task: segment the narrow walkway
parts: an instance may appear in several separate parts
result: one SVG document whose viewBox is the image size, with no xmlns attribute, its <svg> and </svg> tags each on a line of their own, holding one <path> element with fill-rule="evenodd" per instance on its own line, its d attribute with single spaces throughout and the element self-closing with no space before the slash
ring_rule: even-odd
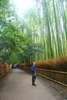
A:
<svg viewBox="0 0 67 100">
<path fill-rule="evenodd" d="M 16 69 L 14 69 L 9 75 L 0 81 L 0 100 L 67 100 L 67 99 L 62 97 L 62 92 L 60 92 L 64 89 L 60 87 L 60 88 L 57 87 L 59 86 L 54 83 L 49 81 L 48 81 L 44 79 L 44 80 L 41 78 L 42 79 L 38 78 L 37 79 L 37 86 L 35 87 L 31 85 L 31 75 L 28 74 L 23 71 Z"/>
</svg>

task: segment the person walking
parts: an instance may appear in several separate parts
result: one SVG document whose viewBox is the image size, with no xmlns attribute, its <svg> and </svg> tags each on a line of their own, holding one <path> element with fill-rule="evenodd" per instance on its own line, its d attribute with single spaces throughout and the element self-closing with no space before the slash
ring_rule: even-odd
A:
<svg viewBox="0 0 67 100">
<path fill-rule="evenodd" d="M 32 85 L 35 86 L 36 86 L 35 82 L 36 78 L 36 65 L 34 61 L 33 64 L 31 68 L 32 74 Z"/>
</svg>

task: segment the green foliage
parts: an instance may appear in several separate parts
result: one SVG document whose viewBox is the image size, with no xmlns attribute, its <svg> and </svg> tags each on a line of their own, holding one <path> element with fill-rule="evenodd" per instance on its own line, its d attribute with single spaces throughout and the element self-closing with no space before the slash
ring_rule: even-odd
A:
<svg viewBox="0 0 67 100">
<path fill-rule="evenodd" d="M 23 63 L 25 62 L 30 63 L 34 60 L 42 60 L 51 58 L 55 58 L 59 56 L 63 56 L 67 55 L 67 1 L 63 0 L 41 0 L 41 2 L 38 0 L 37 4 L 36 4 L 35 8 L 30 9 L 24 17 L 24 20 L 21 20 L 21 24 L 15 12 L 15 9 L 12 10 L 10 5 L 9 4 L 9 0 L 0 0 L 0 62 L 15 63 Z M 64 6 L 64 2 L 66 2 L 66 6 Z M 60 10 L 61 9 L 63 10 Z"/>
</svg>

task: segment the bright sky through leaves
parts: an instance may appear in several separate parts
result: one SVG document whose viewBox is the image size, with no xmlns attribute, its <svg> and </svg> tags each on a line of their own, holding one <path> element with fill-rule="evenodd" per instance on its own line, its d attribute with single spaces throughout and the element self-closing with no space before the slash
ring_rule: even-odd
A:
<svg viewBox="0 0 67 100">
<path fill-rule="evenodd" d="M 13 5 L 15 9 L 17 14 L 18 14 L 19 17 L 23 16 L 23 13 L 24 15 L 27 11 L 28 10 L 31 8 L 33 8 L 34 4 L 33 0 L 10 0 L 11 4 Z"/>
</svg>

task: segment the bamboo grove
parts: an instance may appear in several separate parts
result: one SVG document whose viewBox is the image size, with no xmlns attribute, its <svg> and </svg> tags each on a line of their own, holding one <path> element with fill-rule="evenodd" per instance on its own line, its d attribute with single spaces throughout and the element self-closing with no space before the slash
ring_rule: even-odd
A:
<svg viewBox="0 0 67 100">
<path fill-rule="evenodd" d="M 23 14 L 21 19 L 19 19 L 19 18 L 16 12 L 15 13 L 15 8 L 9 2 L 9 0 L 0 0 L 0 60 L 1 62 L 16 63 L 30 62 L 34 61 L 45 60 L 52 58 L 56 58 L 62 56 L 67 56 L 67 0 L 36 0 L 32 2 L 36 2 L 35 3 L 34 7 L 33 7 L 26 12 L 24 16 Z M 9 6 L 9 10 L 8 8 Z"/>
</svg>

